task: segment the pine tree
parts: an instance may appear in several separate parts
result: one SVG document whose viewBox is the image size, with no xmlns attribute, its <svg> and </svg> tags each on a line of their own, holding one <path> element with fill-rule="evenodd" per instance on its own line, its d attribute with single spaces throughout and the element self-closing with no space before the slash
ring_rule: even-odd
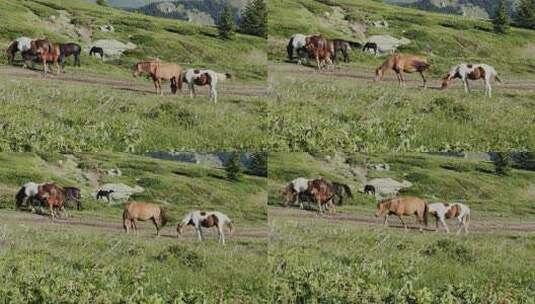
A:
<svg viewBox="0 0 535 304">
<path fill-rule="evenodd" d="M 500 0 L 498 4 L 498 7 L 493 21 L 494 27 L 494 31 L 497 33 L 501 34 L 505 34 L 509 26 L 509 20 L 507 12 L 507 8 L 504 0 Z"/>
<path fill-rule="evenodd" d="M 251 158 L 252 159 L 251 164 L 251 173 L 258 176 L 267 177 L 267 162 L 268 156 L 266 152 L 254 152 L 256 153 L 252 153 Z"/>
<path fill-rule="evenodd" d="M 511 153 L 509 152 L 497 152 L 496 155 L 496 159 L 494 160 L 495 170 L 496 174 L 501 175 L 507 175 L 511 169 Z"/>
<path fill-rule="evenodd" d="M 235 181 L 239 180 L 242 170 L 240 162 L 240 154 L 235 152 L 233 152 L 230 157 L 225 167 L 225 169 L 227 174 L 227 178 L 230 180 Z"/>
<path fill-rule="evenodd" d="M 520 0 L 518 4 L 516 9 L 515 20 L 518 26 L 526 28 L 535 29 L 535 0 Z"/>
<path fill-rule="evenodd" d="M 219 34 L 221 38 L 226 39 L 230 39 L 232 36 L 235 29 L 234 19 L 231 6 L 227 1 L 226 3 L 221 14 L 220 19 L 218 26 Z"/>
<path fill-rule="evenodd" d="M 108 6 L 108 4 L 106 0 L 96 0 L 96 4 L 100 5 L 101 6 Z"/>
<path fill-rule="evenodd" d="M 240 28 L 241 32 L 248 34 L 257 36 L 267 38 L 267 8 L 266 4 L 264 0 L 252 0 L 248 2 L 248 3 L 242 13 L 242 18 L 240 24 Z"/>
</svg>

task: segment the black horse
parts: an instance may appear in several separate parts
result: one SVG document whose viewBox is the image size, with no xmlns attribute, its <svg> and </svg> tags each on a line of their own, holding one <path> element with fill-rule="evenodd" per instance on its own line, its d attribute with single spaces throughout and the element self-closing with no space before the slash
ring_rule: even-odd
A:
<svg viewBox="0 0 535 304">
<path fill-rule="evenodd" d="M 111 194 L 116 191 L 112 190 L 105 190 L 99 189 L 96 195 L 96 199 L 98 200 L 104 197 L 107 199 L 108 203 L 111 202 Z"/>
<path fill-rule="evenodd" d="M 342 205 L 343 203 L 343 198 L 346 197 L 350 199 L 354 198 L 353 197 L 350 187 L 346 184 L 335 182 L 332 183 L 332 184 L 334 192 L 335 192 L 335 198 L 338 198 L 338 202 L 337 204 L 335 199 L 334 202 L 337 205 Z"/>
<path fill-rule="evenodd" d="M 336 62 L 338 57 L 338 55 L 340 52 L 342 53 L 344 58 L 344 62 L 347 63 L 349 62 L 349 49 L 350 51 L 352 46 L 353 47 L 360 49 L 362 45 L 360 43 L 354 42 L 349 41 L 341 39 L 335 39 L 331 41 L 333 41 L 334 47 L 333 61 Z"/>
<path fill-rule="evenodd" d="M 365 52 L 370 49 L 374 50 L 374 54 L 377 55 L 378 49 L 378 45 L 376 43 L 372 42 L 368 42 L 363 46 L 362 51 Z"/>
<path fill-rule="evenodd" d="M 75 202 L 77 206 L 77 210 L 81 210 L 82 209 L 81 198 L 81 191 L 79 188 L 73 187 L 64 187 L 65 193 L 65 201 L 68 202 Z"/>
<path fill-rule="evenodd" d="M 74 56 L 74 66 L 80 66 L 80 54 L 82 49 L 81 46 L 75 43 L 66 43 L 64 44 L 60 44 L 60 56 L 59 60 L 63 69 L 65 65 L 66 58 L 72 55 Z"/>
<path fill-rule="evenodd" d="M 103 59 L 104 53 L 103 49 L 101 47 L 97 47 L 93 46 L 90 50 L 89 54 L 90 56 L 94 56 L 95 54 L 99 54 L 101 59 Z"/>
<path fill-rule="evenodd" d="M 365 185 L 364 189 L 364 193 L 367 194 L 375 196 L 376 191 L 374 186 L 372 185 L 366 184 L 368 185 Z"/>
</svg>

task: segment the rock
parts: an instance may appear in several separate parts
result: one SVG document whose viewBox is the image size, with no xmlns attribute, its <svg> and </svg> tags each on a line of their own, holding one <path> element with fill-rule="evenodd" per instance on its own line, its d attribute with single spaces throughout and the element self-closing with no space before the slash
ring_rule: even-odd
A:
<svg viewBox="0 0 535 304">
<path fill-rule="evenodd" d="M 168 14 L 176 11 L 177 9 L 177 8 L 173 3 L 167 2 L 162 2 L 157 4 L 157 9 L 164 13 L 166 13 Z"/>
<path fill-rule="evenodd" d="M 122 171 L 118 168 L 114 168 L 106 171 L 107 175 L 112 176 L 122 176 Z"/>
<path fill-rule="evenodd" d="M 388 22 L 386 20 L 382 20 L 380 21 L 374 21 L 373 24 L 375 27 L 380 28 L 388 28 L 389 26 Z"/>
<path fill-rule="evenodd" d="M 137 47 L 134 43 L 129 42 L 125 44 L 119 41 L 112 39 L 101 39 L 103 40 L 98 40 L 92 43 L 92 46 L 88 50 L 93 46 L 102 48 L 104 52 L 105 57 L 119 57 L 127 50 L 135 49 Z"/>
<path fill-rule="evenodd" d="M 368 181 L 367 184 L 374 186 L 376 191 L 376 196 L 384 198 L 385 197 L 392 197 L 398 195 L 400 190 L 411 187 L 413 185 L 409 181 L 403 180 L 401 183 L 391 178 L 377 178 Z"/>
<path fill-rule="evenodd" d="M 104 25 L 99 27 L 100 31 L 105 32 L 114 32 L 114 27 L 111 25 Z"/>
<path fill-rule="evenodd" d="M 398 39 L 393 37 L 389 35 L 374 35 L 369 37 L 368 37 L 367 41 L 376 43 L 378 46 L 378 51 L 382 53 L 389 53 L 396 50 L 399 46 L 406 45 L 412 42 L 408 39 L 403 37 L 404 38 Z"/>
<path fill-rule="evenodd" d="M 109 183 L 111 184 L 106 184 L 102 185 L 99 189 L 106 190 L 106 191 L 110 190 L 114 190 L 114 191 L 111 195 L 112 200 L 117 201 L 125 201 L 127 200 L 134 194 L 143 192 L 145 190 L 143 188 L 137 185 L 133 188 L 121 183 L 116 183 L 118 184 Z M 93 197 L 95 197 L 98 190 L 98 189 L 93 193 Z"/>
</svg>

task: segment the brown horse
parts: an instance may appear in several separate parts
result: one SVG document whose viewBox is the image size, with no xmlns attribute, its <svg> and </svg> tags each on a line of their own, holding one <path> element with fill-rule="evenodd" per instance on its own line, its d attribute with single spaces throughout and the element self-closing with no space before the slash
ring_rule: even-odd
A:
<svg viewBox="0 0 535 304">
<path fill-rule="evenodd" d="M 428 205 L 426 200 L 420 198 L 407 196 L 409 197 L 404 197 L 388 199 L 382 201 L 378 203 L 376 212 L 375 216 L 379 217 L 385 214 L 384 225 L 387 226 L 387 220 L 389 215 L 394 214 L 398 216 L 406 231 L 407 230 L 407 226 L 403 220 L 401 215 L 416 215 L 420 223 L 424 223 L 426 227 L 428 223 L 428 216 L 429 210 Z M 422 231 L 422 227 L 420 227 L 420 231 Z"/>
<path fill-rule="evenodd" d="M 182 69 L 179 65 L 170 63 L 163 62 L 158 59 L 150 61 L 142 61 L 135 64 L 133 68 L 133 77 L 137 77 L 143 73 L 147 73 L 153 80 L 157 95 L 159 91 L 162 96 L 163 94 L 161 87 L 161 80 L 167 80 L 171 81 L 171 89 L 173 94 L 176 94 L 177 90 L 182 90 L 182 79 L 181 75 Z"/>
<path fill-rule="evenodd" d="M 312 36 L 306 38 L 306 43 L 305 47 L 309 54 L 309 57 L 315 59 L 317 64 L 317 69 L 320 70 L 322 66 L 327 64 L 332 65 L 332 58 L 334 54 L 334 43 L 331 41 L 321 36 L 316 35 Z"/>
<path fill-rule="evenodd" d="M 426 88 L 426 79 L 423 73 L 426 70 L 430 67 L 430 64 L 426 58 L 418 56 L 412 55 L 407 55 L 396 53 L 390 56 L 381 66 L 377 68 L 375 72 L 376 74 L 375 81 L 382 80 L 386 71 L 390 69 L 396 72 L 400 87 L 404 84 L 405 80 L 403 76 L 404 72 L 408 73 L 419 72 L 423 80 L 423 87 Z"/>
<path fill-rule="evenodd" d="M 157 231 L 157 236 L 159 236 L 160 229 L 164 227 L 168 219 L 165 211 L 163 207 L 155 204 L 148 203 L 134 202 L 126 203 L 124 207 L 123 218 L 123 226 L 127 234 L 131 228 L 137 233 L 136 220 L 143 221 L 151 220 L 155 226 Z"/>
<path fill-rule="evenodd" d="M 46 183 L 38 186 L 38 192 L 36 198 L 42 202 L 46 202 L 49 208 L 51 217 L 53 220 L 56 212 L 59 217 L 60 215 L 59 211 L 64 211 L 65 194 L 65 190 L 53 183 Z"/>
<path fill-rule="evenodd" d="M 48 67 L 47 63 L 52 63 L 56 66 L 57 74 L 61 73 L 61 68 L 59 64 L 61 53 L 60 44 L 52 43 L 46 38 L 33 40 L 32 39 L 30 53 L 35 56 L 36 56 L 38 60 L 42 62 L 44 69 L 44 74 L 46 75 L 48 71 Z"/>
<path fill-rule="evenodd" d="M 324 208 L 326 208 L 325 204 L 331 206 L 335 208 L 333 201 L 335 194 L 332 184 L 329 183 L 322 178 L 317 179 L 308 181 L 308 191 L 313 197 L 318 206 L 318 213 L 322 213 Z"/>
</svg>

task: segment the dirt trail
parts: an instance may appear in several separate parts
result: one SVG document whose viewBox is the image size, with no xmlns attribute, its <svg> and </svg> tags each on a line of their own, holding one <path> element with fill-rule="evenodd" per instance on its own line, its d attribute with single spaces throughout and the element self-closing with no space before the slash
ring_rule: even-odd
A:
<svg viewBox="0 0 535 304">
<path fill-rule="evenodd" d="M 333 78 L 352 78 L 364 80 L 371 83 L 374 83 L 374 69 L 365 70 L 360 68 L 347 68 L 343 67 L 328 71 L 324 70 L 319 72 L 314 68 L 295 64 L 286 63 L 284 64 L 270 64 L 269 71 L 283 74 L 284 75 L 290 74 L 295 75 L 317 76 Z M 493 89 L 498 89 L 524 90 L 528 91 L 535 90 L 535 81 L 529 81 L 513 79 L 504 79 L 505 77 L 501 76 L 503 83 L 493 83 Z M 440 86 L 439 80 L 431 77 L 427 76 L 428 84 L 428 89 L 439 90 Z M 413 86 L 420 87 L 422 83 L 421 79 L 419 75 L 414 76 L 415 79 L 409 79 L 405 81 Z M 385 77 L 383 81 L 393 83 L 397 83 L 398 82 L 393 73 L 389 73 Z M 482 90 L 482 81 L 472 81 L 471 86 L 472 90 Z M 460 81 L 450 82 L 449 88 L 453 88 L 462 89 L 462 85 Z M 406 78 L 413 78 L 412 76 L 406 76 Z"/>
<path fill-rule="evenodd" d="M 113 78 L 110 76 L 104 76 L 93 74 L 76 72 L 75 68 L 70 68 L 66 73 L 58 75 L 49 73 L 45 78 L 41 71 L 26 69 L 20 67 L 10 66 L 0 66 L 0 75 L 5 75 L 18 78 L 62 81 L 71 83 L 95 84 L 109 86 L 114 89 L 155 94 L 155 90 L 152 81 L 147 81 L 147 84 L 143 84 L 136 81 L 120 78 Z M 218 84 L 218 94 L 223 95 L 256 96 L 263 96 L 267 94 L 267 88 L 259 85 L 241 84 L 226 84 L 223 82 Z M 208 95 L 208 87 L 198 87 L 197 92 L 201 95 Z M 164 94 L 171 94 L 167 84 L 163 84 L 162 87 Z M 183 94 L 186 95 L 189 89 L 183 87 Z"/>
<path fill-rule="evenodd" d="M 361 225 L 381 227 L 383 221 L 378 221 L 370 211 L 369 214 L 357 213 L 348 214 L 339 212 L 335 214 L 318 216 L 315 211 L 308 211 L 295 208 L 269 207 L 269 218 L 282 218 L 295 220 L 302 219 L 317 219 L 335 223 L 338 222 L 348 222 L 357 225 Z M 514 232 L 535 232 L 535 222 L 507 222 L 495 221 L 491 222 L 487 220 L 479 222 L 477 218 L 472 218 L 469 227 L 470 232 L 486 233 L 505 232 L 503 231 Z M 402 229 L 401 222 L 394 216 L 390 216 L 389 221 L 390 227 Z M 417 227 L 415 218 L 404 217 L 409 227 Z M 456 231 L 456 221 L 449 219 L 447 223 L 451 231 Z M 429 230 L 434 229 L 435 225 L 434 217 L 429 216 Z"/>
<path fill-rule="evenodd" d="M 88 229 L 101 232 L 118 233 L 124 233 L 123 227 L 121 222 L 116 220 L 95 219 L 83 218 L 78 215 L 74 216 L 72 215 L 64 219 L 55 219 L 53 223 L 48 216 L 37 215 L 26 212 L 8 211 L 0 211 L 0 222 L 4 224 L 34 225 L 40 225 L 45 229 L 56 229 L 68 226 L 84 229 Z M 243 227 L 238 226 L 230 238 L 235 239 L 267 239 L 268 235 L 268 228 L 262 229 L 263 228 Z M 143 237 L 152 237 L 155 233 L 155 228 L 151 222 L 140 222 L 138 226 L 139 235 Z M 176 238 L 175 223 L 168 223 L 166 227 L 161 232 L 162 237 Z M 195 239 L 196 235 L 193 228 L 187 228 L 182 237 L 185 239 Z M 215 238 L 216 234 L 215 229 L 205 229 L 205 236 L 208 238 Z M 228 229 L 224 231 L 228 234 Z"/>
</svg>

